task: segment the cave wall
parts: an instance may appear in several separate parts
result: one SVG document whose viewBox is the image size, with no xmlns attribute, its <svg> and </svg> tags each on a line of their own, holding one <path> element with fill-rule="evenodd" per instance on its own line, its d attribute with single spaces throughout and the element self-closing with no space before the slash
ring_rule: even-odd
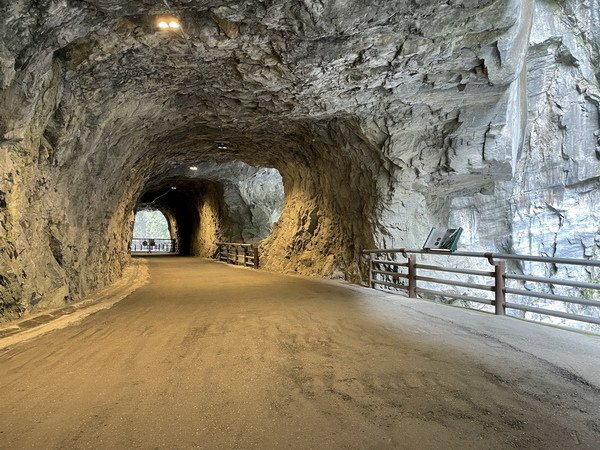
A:
<svg viewBox="0 0 600 450">
<path fill-rule="evenodd" d="M 219 211 L 220 210 L 218 200 L 214 192 L 208 192 L 202 198 L 198 206 L 199 212 L 199 226 L 195 241 L 191 251 L 193 255 L 199 256 L 207 258 L 214 257 L 217 249 L 217 243 L 221 241 L 221 229 Z"/>
<path fill-rule="evenodd" d="M 466 230 L 461 244 L 473 250 L 496 250 L 502 246 L 502 240 L 511 221 L 509 208 L 501 204 L 506 198 L 501 191 L 505 183 L 512 181 L 527 125 L 525 73 L 527 69 L 525 60 L 534 9 L 532 1 L 481 2 L 480 17 L 471 20 L 468 34 L 448 40 L 439 40 L 440 34 L 449 31 L 443 18 L 421 23 L 420 36 L 409 40 L 409 57 L 416 68 L 426 67 L 432 71 L 422 75 L 416 94 L 403 104 L 396 107 L 392 116 L 367 125 L 374 132 L 382 132 L 387 136 L 381 148 L 391 164 L 392 179 L 381 215 L 381 231 L 378 241 L 382 246 L 420 248 L 431 227 L 463 226 Z M 428 67 L 450 49 L 460 47 L 454 66 L 442 65 L 438 68 Z M 491 32 L 495 27 L 505 27 L 505 31 L 498 36 Z M 481 44 L 474 48 L 467 44 L 474 38 Z"/>
<path fill-rule="evenodd" d="M 183 21 L 186 34 L 168 35 L 157 31 L 152 17 L 165 11 L 140 3 L 105 0 L 74 2 L 17 0 L 0 5 L 0 317 L 14 318 L 31 309 L 62 305 L 114 280 L 128 262 L 127 245 L 135 208 L 149 183 L 170 177 L 180 166 L 199 165 L 204 178 L 219 183 L 221 191 L 197 202 L 179 226 L 197 227 L 188 247 L 193 254 L 209 255 L 216 239 L 243 240 L 261 245 L 264 267 L 272 270 L 358 279 L 358 251 L 369 246 L 420 246 L 431 226 L 464 226 L 464 248 L 577 257 L 597 257 L 598 250 L 599 110 L 599 0 L 490 0 L 369 2 L 347 1 L 288 3 L 223 2 L 220 6 L 170 1 Z M 227 141 L 225 151 L 214 143 Z M 241 164 L 261 169 L 253 172 Z"/>
<path fill-rule="evenodd" d="M 600 73 L 600 39 L 599 2 L 592 2 L 588 5 L 569 1 L 563 11 L 553 3 L 540 2 L 537 6 L 527 59 L 528 68 L 527 81 L 529 97 L 529 128 L 519 161 L 512 191 L 508 200 L 513 224 L 511 238 L 515 252 L 552 255 L 577 258 L 596 257 L 600 254 L 600 214 L 597 207 L 600 203 L 600 91 L 597 78 Z"/>
<path fill-rule="evenodd" d="M 598 258 L 600 251 L 600 219 L 596 205 L 600 204 L 600 129 L 598 75 L 599 25 L 598 2 L 566 2 L 563 6 L 553 2 L 537 1 L 535 6 L 525 62 L 526 66 L 525 82 L 527 97 L 527 126 L 524 140 L 514 164 L 514 175 L 509 181 L 497 184 L 491 193 L 480 198 L 457 198 L 451 220 L 452 224 L 464 224 L 470 232 L 469 239 L 478 247 L 492 248 L 512 253 L 579 258 Z M 564 267 L 556 269 L 534 264 L 526 264 L 520 270 L 536 275 L 585 279 L 594 276 L 581 269 Z M 482 204 L 487 217 L 493 218 L 493 226 L 482 219 Z"/>
<path fill-rule="evenodd" d="M 326 127 L 306 128 L 301 135 L 315 136 L 306 144 L 299 137 L 294 140 L 300 144 L 277 167 L 283 177 L 285 195 L 282 216 L 275 225 L 272 234 L 261 243 L 262 266 L 273 270 L 301 273 L 307 275 L 332 276 L 357 280 L 361 277 L 358 265 L 361 250 L 373 246 L 376 222 L 375 217 L 378 200 L 376 179 L 385 174 L 382 158 L 377 148 L 361 133 L 358 123 L 343 121 L 331 121 Z M 332 171 L 322 169 L 333 167 Z"/>
</svg>

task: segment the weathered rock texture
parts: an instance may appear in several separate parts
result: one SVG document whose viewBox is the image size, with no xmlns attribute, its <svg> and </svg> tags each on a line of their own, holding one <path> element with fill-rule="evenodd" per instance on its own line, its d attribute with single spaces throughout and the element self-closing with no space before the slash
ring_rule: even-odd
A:
<svg viewBox="0 0 600 450">
<path fill-rule="evenodd" d="M 261 247 L 266 268 L 312 274 L 357 278 L 359 249 L 374 245 L 420 245 L 432 225 L 460 225 L 466 228 L 464 245 L 477 249 L 592 257 L 598 256 L 599 146 L 600 1 L 596 0 L 420 0 L 363 2 L 359 0 L 305 1 L 169 1 L 170 12 L 163 2 L 0 0 L 0 315 L 12 318 L 27 309 L 70 302 L 116 278 L 128 260 L 127 251 L 134 211 L 140 199 L 177 179 L 183 190 L 177 202 L 167 204 L 190 253 L 207 255 L 217 238 L 238 238 L 255 242 L 265 235 L 278 214 L 279 179 L 266 169 L 242 169 L 236 182 L 235 161 L 279 171 L 285 193 L 281 217 Z M 161 32 L 155 20 L 166 13 L 180 17 L 184 32 Z M 196 176 L 174 170 L 192 164 L 204 167 Z"/>
</svg>

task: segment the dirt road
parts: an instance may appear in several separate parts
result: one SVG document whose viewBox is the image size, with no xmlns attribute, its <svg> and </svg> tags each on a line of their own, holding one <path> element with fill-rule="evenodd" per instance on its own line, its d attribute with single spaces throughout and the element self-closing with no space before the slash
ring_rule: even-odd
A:
<svg viewBox="0 0 600 450">
<path fill-rule="evenodd" d="M 417 448 L 599 448 L 600 438 L 599 338 L 370 291 L 366 289 L 227 266 L 192 258 L 150 257 L 150 282 L 111 308 L 97 313 L 77 324 L 0 351 L 0 448 Z"/>
</svg>

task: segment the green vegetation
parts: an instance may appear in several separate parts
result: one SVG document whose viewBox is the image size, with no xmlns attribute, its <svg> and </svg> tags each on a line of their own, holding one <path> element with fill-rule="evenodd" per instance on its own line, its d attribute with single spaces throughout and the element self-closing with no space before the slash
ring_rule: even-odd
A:
<svg viewBox="0 0 600 450">
<path fill-rule="evenodd" d="M 143 210 L 136 213 L 133 232 L 133 238 L 143 238 L 166 239 L 170 239 L 171 237 L 167 220 L 165 216 L 158 210 Z"/>
</svg>

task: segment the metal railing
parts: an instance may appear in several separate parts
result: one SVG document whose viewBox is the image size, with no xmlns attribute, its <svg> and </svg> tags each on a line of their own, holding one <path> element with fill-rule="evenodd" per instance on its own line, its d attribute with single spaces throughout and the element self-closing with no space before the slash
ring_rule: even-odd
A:
<svg viewBox="0 0 600 450">
<path fill-rule="evenodd" d="M 251 245 L 252 244 L 232 243 L 217 243 L 218 247 L 216 259 L 220 261 L 235 265 L 242 265 L 248 267 L 253 267 L 257 269 L 259 268 L 259 252 L 258 248 Z"/>
<path fill-rule="evenodd" d="M 131 252 L 136 253 L 177 253 L 177 243 L 175 239 L 142 238 L 133 238 L 130 247 Z"/>
<path fill-rule="evenodd" d="M 507 310 L 513 310 L 547 316 L 600 325 L 600 283 L 534 276 L 506 271 L 507 262 L 519 265 L 526 262 L 550 264 L 553 272 L 560 265 L 585 267 L 589 275 L 600 269 L 600 261 L 504 254 L 468 252 L 453 252 L 430 250 L 384 249 L 372 249 L 361 252 L 367 257 L 369 266 L 369 286 L 376 289 L 382 287 L 392 290 L 405 290 L 411 298 L 431 296 L 446 299 L 453 299 L 493 306 L 496 315 L 505 315 Z M 438 257 L 461 258 L 479 258 L 490 263 L 486 270 L 465 269 L 443 265 L 424 264 L 417 261 L 417 255 L 430 255 Z M 592 315 L 576 314 L 544 308 L 518 301 L 524 298 L 540 299 L 553 302 L 590 307 Z M 475 283 L 458 279 L 439 278 L 438 272 L 467 276 L 483 281 Z M 432 289 L 431 284 L 463 288 L 469 292 L 457 293 Z M 580 296 L 567 296 L 554 293 L 556 287 L 575 290 Z M 526 284 L 545 285 L 548 292 L 530 290 Z M 472 295 L 471 290 L 475 292 L 493 292 L 493 298 Z M 521 287 L 517 288 L 506 285 L 519 283 Z M 398 256 L 402 256 L 402 261 L 398 261 Z"/>
</svg>

